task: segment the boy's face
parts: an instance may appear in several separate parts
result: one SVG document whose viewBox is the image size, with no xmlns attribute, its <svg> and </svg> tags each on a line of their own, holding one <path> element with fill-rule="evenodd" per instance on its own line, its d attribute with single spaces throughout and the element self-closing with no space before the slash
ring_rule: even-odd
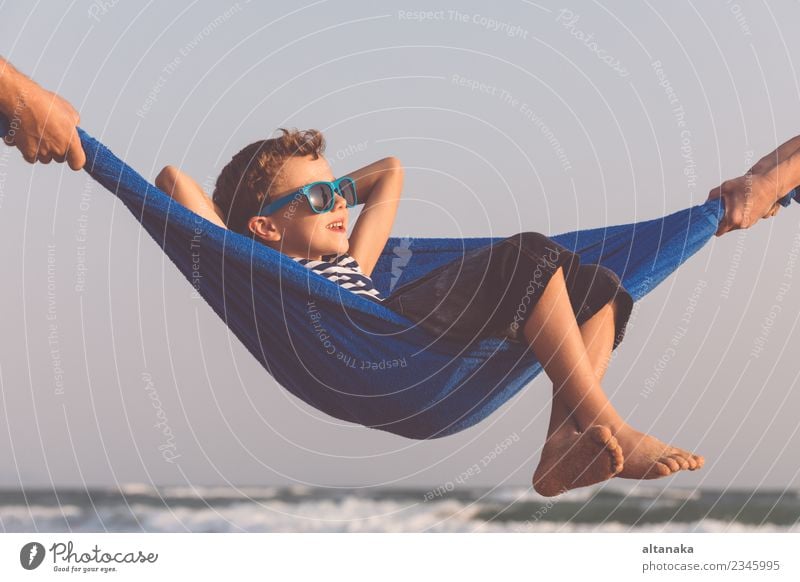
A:
<svg viewBox="0 0 800 582">
<path fill-rule="evenodd" d="M 252 217 L 249 222 L 249 227 L 263 243 L 288 255 L 318 259 L 323 255 L 346 253 L 350 247 L 347 236 L 348 212 L 344 198 L 336 194 L 334 208 L 328 213 L 318 214 L 312 211 L 305 197 L 300 196 L 269 216 L 263 217 Z M 334 176 L 326 159 L 321 156 L 315 160 L 310 156 L 295 156 L 286 160 L 271 189 L 270 203 L 286 196 L 290 196 L 299 188 L 315 181 L 334 181 Z M 339 221 L 343 224 L 341 230 L 331 230 L 326 226 Z"/>
</svg>

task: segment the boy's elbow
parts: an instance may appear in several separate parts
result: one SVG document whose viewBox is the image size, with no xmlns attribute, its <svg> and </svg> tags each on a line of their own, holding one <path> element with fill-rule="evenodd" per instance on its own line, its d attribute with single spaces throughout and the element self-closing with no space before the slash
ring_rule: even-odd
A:
<svg viewBox="0 0 800 582">
<path fill-rule="evenodd" d="M 403 172 L 403 166 L 399 158 L 394 156 L 390 156 L 384 159 L 387 167 L 393 171 L 401 173 Z"/>
<path fill-rule="evenodd" d="M 179 175 L 179 171 L 175 166 L 167 165 L 159 173 L 155 180 L 155 185 L 160 189 L 170 195 L 172 194 L 174 187 Z"/>
</svg>

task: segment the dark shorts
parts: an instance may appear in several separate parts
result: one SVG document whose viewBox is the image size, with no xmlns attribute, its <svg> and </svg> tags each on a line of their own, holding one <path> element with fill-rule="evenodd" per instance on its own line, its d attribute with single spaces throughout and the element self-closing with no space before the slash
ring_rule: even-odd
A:
<svg viewBox="0 0 800 582">
<path fill-rule="evenodd" d="M 420 278 L 396 288 L 382 303 L 436 335 L 464 343 L 468 343 L 490 336 L 507 338 L 513 341 L 524 341 L 523 329 L 526 321 L 553 274 L 562 267 L 568 293 L 578 325 L 583 324 L 613 299 L 617 302 L 614 348 L 622 341 L 633 306 L 633 299 L 612 270 L 598 264 L 582 264 L 578 255 L 539 232 L 523 232 L 511 236 L 495 244 L 468 252 L 462 257 L 436 268 Z"/>
</svg>

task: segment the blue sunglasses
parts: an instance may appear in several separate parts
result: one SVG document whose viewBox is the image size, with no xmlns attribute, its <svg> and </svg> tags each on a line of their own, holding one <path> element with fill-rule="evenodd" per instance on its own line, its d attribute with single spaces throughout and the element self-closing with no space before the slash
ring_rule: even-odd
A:
<svg viewBox="0 0 800 582">
<path fill-rule="evenodd" d="M 332 182 L 324 181 L 319 181 L 308 184 L 293 192 L 282 197 L 263 208 L 257 215 L 262 216 L 268 216 L 299 197 L 304 196 L 313 212 L 320 214 L 329 212 L 333 209 L 335 200 L 335 193 L 339 193 L 345 200 L 348 208 L 357 205 L 356 189 L 354 180 L 347 175 Z"/>
</svg>

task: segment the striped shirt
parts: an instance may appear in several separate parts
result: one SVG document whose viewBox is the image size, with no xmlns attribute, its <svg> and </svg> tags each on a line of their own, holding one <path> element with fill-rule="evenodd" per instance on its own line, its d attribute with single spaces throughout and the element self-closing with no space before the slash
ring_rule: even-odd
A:
<svg viewBox="0 0 800 582">
<path fill-rule="evenodd" d="M 348 253 L 340 254 L 322 255 L 322 260 L 313 260 L 301 257 L 292 257 L 295 261 L 347 289 L 357 294 L 365 296 L 377 301 L 383 301 L 379 291 L 375 288 L 372 279 L 362 271 L 355 258 Z"/>
</svg>

